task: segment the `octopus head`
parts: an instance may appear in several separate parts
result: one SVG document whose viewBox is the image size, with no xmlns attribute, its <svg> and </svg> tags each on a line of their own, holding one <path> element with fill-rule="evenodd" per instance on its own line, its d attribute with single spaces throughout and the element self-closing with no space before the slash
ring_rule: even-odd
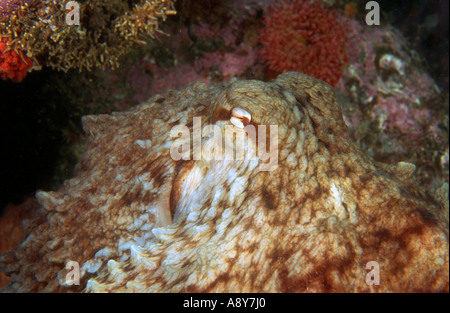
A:
<svg viewBox="0 0 450 313">
<path fill-rule="evenodd" d="M 162 292 L 197 291 L 232 292 L 328 291 L 365 291 L 448 290 L 448 223 L 442 210 L 412 183 L 413 166 L 407 163 L 389 166 L 377 163 L 366 156 L 351 140 L 331 87 L 325 83 L 299 73 L 286 73 L 271 82 L 239 81 L 217 84 L 196 83 L 179 91 L 168 91 L 127 112 L 83 117 L 83 125 L 87 135 L 86 150 L 73 179 L 66 181 L 58 192 L 37 192 L 42 220 L 29 226 L 27 239 L 14 250 L 0 257 L 0 265 L 13 278 L 7 290 L 38 291 L 155 291 Z M 365 283 L 366 263 L 376 260 L 390 279 L 378 287 Z M 69 260 L 79 263 L 80 285 L 73 285 L 64 266 Z"/>
</svg>

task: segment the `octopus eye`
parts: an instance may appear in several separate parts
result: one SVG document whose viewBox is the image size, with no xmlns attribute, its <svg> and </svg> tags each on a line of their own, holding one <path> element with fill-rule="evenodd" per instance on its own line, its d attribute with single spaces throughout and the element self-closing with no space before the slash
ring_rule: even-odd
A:
<svg viewBox="0 0 450 313">
<path fill-rule="evenodd" d="M 231 113 L 230 122 L 239 128 L 243 128 L 249 124 L 251 120 L 251 116 L 250 113 L 240 108 L 233 108 Z"/>
</svg>

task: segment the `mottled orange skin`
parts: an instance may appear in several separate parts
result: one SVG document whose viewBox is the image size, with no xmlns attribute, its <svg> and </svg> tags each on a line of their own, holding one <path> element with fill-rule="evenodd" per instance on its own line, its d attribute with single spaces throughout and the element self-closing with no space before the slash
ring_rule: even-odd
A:
<svg viewBox="0 0 450 313">
<path fill-rule="evenodd" d="M 127 112 L 85 117 L 83 122 L 87 137 L 86 151 L 73 179 L 67 181 L 58 192 L 38 192 L 37 197 L 48 218 L 32 230 L 26 240 L 13 251 L 1 256 L 2 269 L 13 279 L 3 290 L 14 291 L 244 292 L 449 292 L 448 245 L 448 204 L 441 204 L 414 184 L 414 165 L 406 163 L 391 165 L 375 163 L 351 141 L 331 86 L 302 74 L 287 73 L 270 82 L 245 81 L 211 85 L 197 83 L 179 91 L 168 91 Z M 181 123 L 192 129 L 193 117 L 202 117 L 202 124 L 230 125 L 231 110 L 236 107 L 249 111 L 253 125 L 278 125 L 278 167 L 273 171 L 260 171 L 241 161 L 224 162 L 200 160 L 174 161 L 169 155 L 170 128 Z M 70 260 L 79 262 L 82 269 L 80 286 L 67 286 L 64 265 Z M 368 261 L 377 261 L 380 267 L 380 285 L 367 285 L 365 281 Z M 255 149 L 255 142 L 248 140 L 249 150 Z M 171 217 L 181 214 L 172 225 Z"/>
<path fill-rule="evenodd" d="M 39 205 L 34 197 L 30 195 L 26 198 L 24 202 L 18 205 L 15 205 L 11 203 L 6 206 L 3 213 L 0 217 L 0 252 L 4 252 L 9 251 L 15 247 L 18 243 L 24 239 L 24 230 L 27 231 L 28 223 L 26 222 L 32 220 L 36 223 L 42 222 L 42 218 L 37 217 L 35 213 Z M 10 278 L 0 271 L 0 288 L 10 281 Z"/>
</svg>

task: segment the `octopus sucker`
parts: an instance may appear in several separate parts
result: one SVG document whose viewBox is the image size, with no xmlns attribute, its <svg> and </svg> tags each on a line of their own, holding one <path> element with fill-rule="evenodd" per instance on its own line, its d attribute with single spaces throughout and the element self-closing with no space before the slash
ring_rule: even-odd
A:
<svg viewBox="0 0 450 313">
<path fill-rule="evenodd" d="M 0 255 L 0 269 L 12 279 L 1 291 L 94 292 L 374 292 L 449 292 L 448 231 L 448 200 L 437 200 L 414 182 L 415 165 L 404 162 L 392 165 L 374 162 L 351 139 L 332 88 L 324 82 L 290 71 L 269 82 L 250 80 L 212 84 L 196 83 L 178 91 L 171 90 L 156 96 L 126 112 L 82 118 L 86 135 L 85 151 L 72 179 L 66 181 L 58 191 L 38 191 L 36 196 L 40 206 L 27 223 L 23 241 L 12 250 Z M 70 261 L 78 262 L 80 270 L 80 285 L 70 284 L 65 265 Z M 183 133 L 187 136 L 182 141 L 189 149 L 177 160 L 171 156 L 171 149 Z M 379 284 L 370 281 L 369 264 L 377 264 L 380 278 Z M 277 158 L 265 159 L 259 149 L 263 144 Z M 264 140 L 259 140 L 259 128 L 267 133 Z M 184 130 L 181 135 L 170 130 L 177 126 Z M 272 159 L 276 166 L 262 169 Z M 201 137 L 195 147 L 195 136 Z M 232 131 L 231 135 L 224 135 L 227 129 Z M 227 146 L 232 153 L 226 156 Z"/>
</svg>

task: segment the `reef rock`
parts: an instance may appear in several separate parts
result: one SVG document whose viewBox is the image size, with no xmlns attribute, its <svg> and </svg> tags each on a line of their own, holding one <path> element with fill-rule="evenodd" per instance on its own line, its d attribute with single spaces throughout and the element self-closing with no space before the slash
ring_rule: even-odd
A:
<svg viewBox="0 0 450 313">
<path fill-rule="evenodd" d="M 376 163 L 364 154 L 351 140 L 331 87 L 320 81 L 298 73 L 287 73 L 270 82 L 239 81 L 217 84 L 196 83 L 178 91 L 168 91 L 127 112 L 84 117 L 83 123 L 87 138 L 86 150 L 73 179 L 66 181 L 58 192 L 37 192 L 40 208 L 38 214 L 44 221 L 35 225 L 21 244 L 0 258 L 1 269 L 12 278 L 3 291 L 106 291 L 159 292 L 398 292 L 449 290 L 448 235 L 448 205 L 440 203 L 414 183 L 414 165 L 402 162 L 395 165 Z M 196 158 L 194 147 L 178 161 L 171 157 L 171 149 L 179 139 L 175 126 L 184 124 L 195 141 L 195 117 L 201 117 L 201 126 L 214 125 L 224 134 L 227 127 L 232 127 L 237 136 L 215 136 L 204 130 L 200 148 L 222 153 L 246 130 L 243 126 L 277 125 L 277 129 L 267 127 L 266 147 L 277 162 L 264 171 L 260 166 L 266 164 L 257 148 L 263 135 L 245 137 L 245 158 Z M 76 280 L 77 263 L 79 267 L 79 286 Z M 190 143 L 189 136 L 182 143 Z"/>
</svg>

